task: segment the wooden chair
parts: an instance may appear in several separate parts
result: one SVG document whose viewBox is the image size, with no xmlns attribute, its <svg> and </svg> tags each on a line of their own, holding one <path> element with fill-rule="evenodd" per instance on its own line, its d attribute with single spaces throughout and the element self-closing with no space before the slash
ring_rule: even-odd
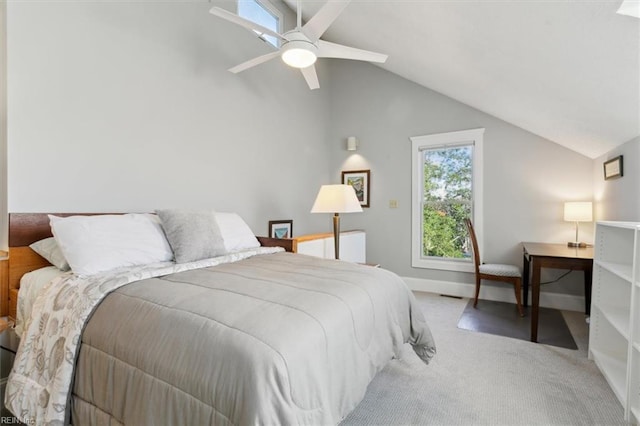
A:
<svg viewBox="0 0 640 426">
<path fill-rule="evenodd" d="M 473 225 L 470 219 L 465 219 L 465 223 L 469 232 L 472 242 L 474 259 L 476 287 L 475 294 L 474 308 L 477 307 L 479 292 L 482 279 L 494 281 L 510 283 L 514 286 L 517 308 L 520 316 L 524 316 L 521 300 L 521 284 L 522 278 L 520 270 L 517 266 L 502 264 L 486 264 L 480 263 L 480 256 L 476 237 Z"/>
</svg>

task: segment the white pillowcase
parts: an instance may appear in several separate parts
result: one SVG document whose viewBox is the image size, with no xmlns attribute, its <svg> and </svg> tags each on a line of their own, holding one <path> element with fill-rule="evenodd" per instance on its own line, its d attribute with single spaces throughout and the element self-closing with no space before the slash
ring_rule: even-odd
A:
<svg viewBox="0 0 640 426">
<path fill-rule="evenodd" d="M 242 218 L 237 213 L 227 213 L 215 212 L 216 218 L 224 244 L 225 248 L 227 252 L 239 251 L 259 247 L 260 245 L 253 232 Z"/>
<path fill-rule="evenodd" d="M 31 244 L 29 247 L 53 265 L 62 271 L 67 271 L 71 269 L 59 246 L 54 237 L 49 237 Z"/>
<path fill-rule="evenodd" d="M 52 232 L 73 272 L 79 275 L 92 275 L 117 268 L 168 261 L 172 260 L 173 253 L 162 229 L 158 217 L 150 214 L 125 214 L 120 215 L 71 216 L 63 218 L 49 215 Z"/>
</svg>

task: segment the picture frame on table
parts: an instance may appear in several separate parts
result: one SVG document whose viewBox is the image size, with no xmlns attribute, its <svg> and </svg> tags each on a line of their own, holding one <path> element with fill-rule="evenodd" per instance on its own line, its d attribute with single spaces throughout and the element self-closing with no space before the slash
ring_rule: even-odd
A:
<svg viewBox="0 0 640 426">
<path fill-rule="evenodd" d="M 623 176 L 623 156 L 621 155 L 606 161 L 603 163 L 604 179 L 607 180 L 619 178 Z"/>
<path fill-rule="evenodd" d="M 370 207 L 370 170 L 355 170 L 353 171 L 342 171 L 342 184 L 346 184 L 354 187 L 357 197 L 360 202 L 361 207 L 366 208 Z"/>
<path fill-rule="evenodd" d="M 268 222 L 268 234 L 270 238 L 282 239 L 285 238 L 292 238 L 293 236 L 292 230 L 293 226 L 293 220 L 273 220 Z"/>
</svg>

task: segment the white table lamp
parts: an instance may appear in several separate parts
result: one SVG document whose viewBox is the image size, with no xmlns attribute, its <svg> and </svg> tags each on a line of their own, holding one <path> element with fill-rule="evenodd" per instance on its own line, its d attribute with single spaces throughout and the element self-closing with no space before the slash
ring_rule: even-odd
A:
<svg viewBox="0 0 640 426">
<path fill-rule="evenodd" d="M 363 211 L 354 189 L 351 185 L 335 184 L 337 185 L 322 185 L 319 191 L 310 213 L 334 213 L 333 220 L 335 259 L 339 259 L 339 254 L 340 220 L 339 213 L 344 213 L 361 212 Z"/>
<path fill-rule="evenodd" d="M 593 212 L 592 202 L 565 202 L 564 207 L 564 220 L 566 221 L 575 222 L 575 242 L 568 242 L 568 247 L 586 247 L 586 243 L 579 242 L 578 235 L 578 230 L 579 222 L 591 222 L 593 218 L 592 210 Z"/>
</svg>

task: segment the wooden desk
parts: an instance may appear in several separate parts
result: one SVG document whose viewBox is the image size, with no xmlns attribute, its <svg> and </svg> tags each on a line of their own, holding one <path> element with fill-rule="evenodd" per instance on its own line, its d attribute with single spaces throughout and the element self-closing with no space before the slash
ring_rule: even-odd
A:
<svg viewBox="0 0 640 426">
<path fill-rule="evenodd" d="M 523 282 L 523 304 L 527 307 L 529 279 L 529 274 L 531 269 L 532 304 L 531 315 L 531 342 L 537 342 L 541 268 L 584 270 L 585 312 L 589 316 L 590 309 L 593 261 L 593 247 L 580 248 L 569 247 L 565 244 L 556 244 L 523 242 L 523 267 L 524 271 Z"/>
</svg>

